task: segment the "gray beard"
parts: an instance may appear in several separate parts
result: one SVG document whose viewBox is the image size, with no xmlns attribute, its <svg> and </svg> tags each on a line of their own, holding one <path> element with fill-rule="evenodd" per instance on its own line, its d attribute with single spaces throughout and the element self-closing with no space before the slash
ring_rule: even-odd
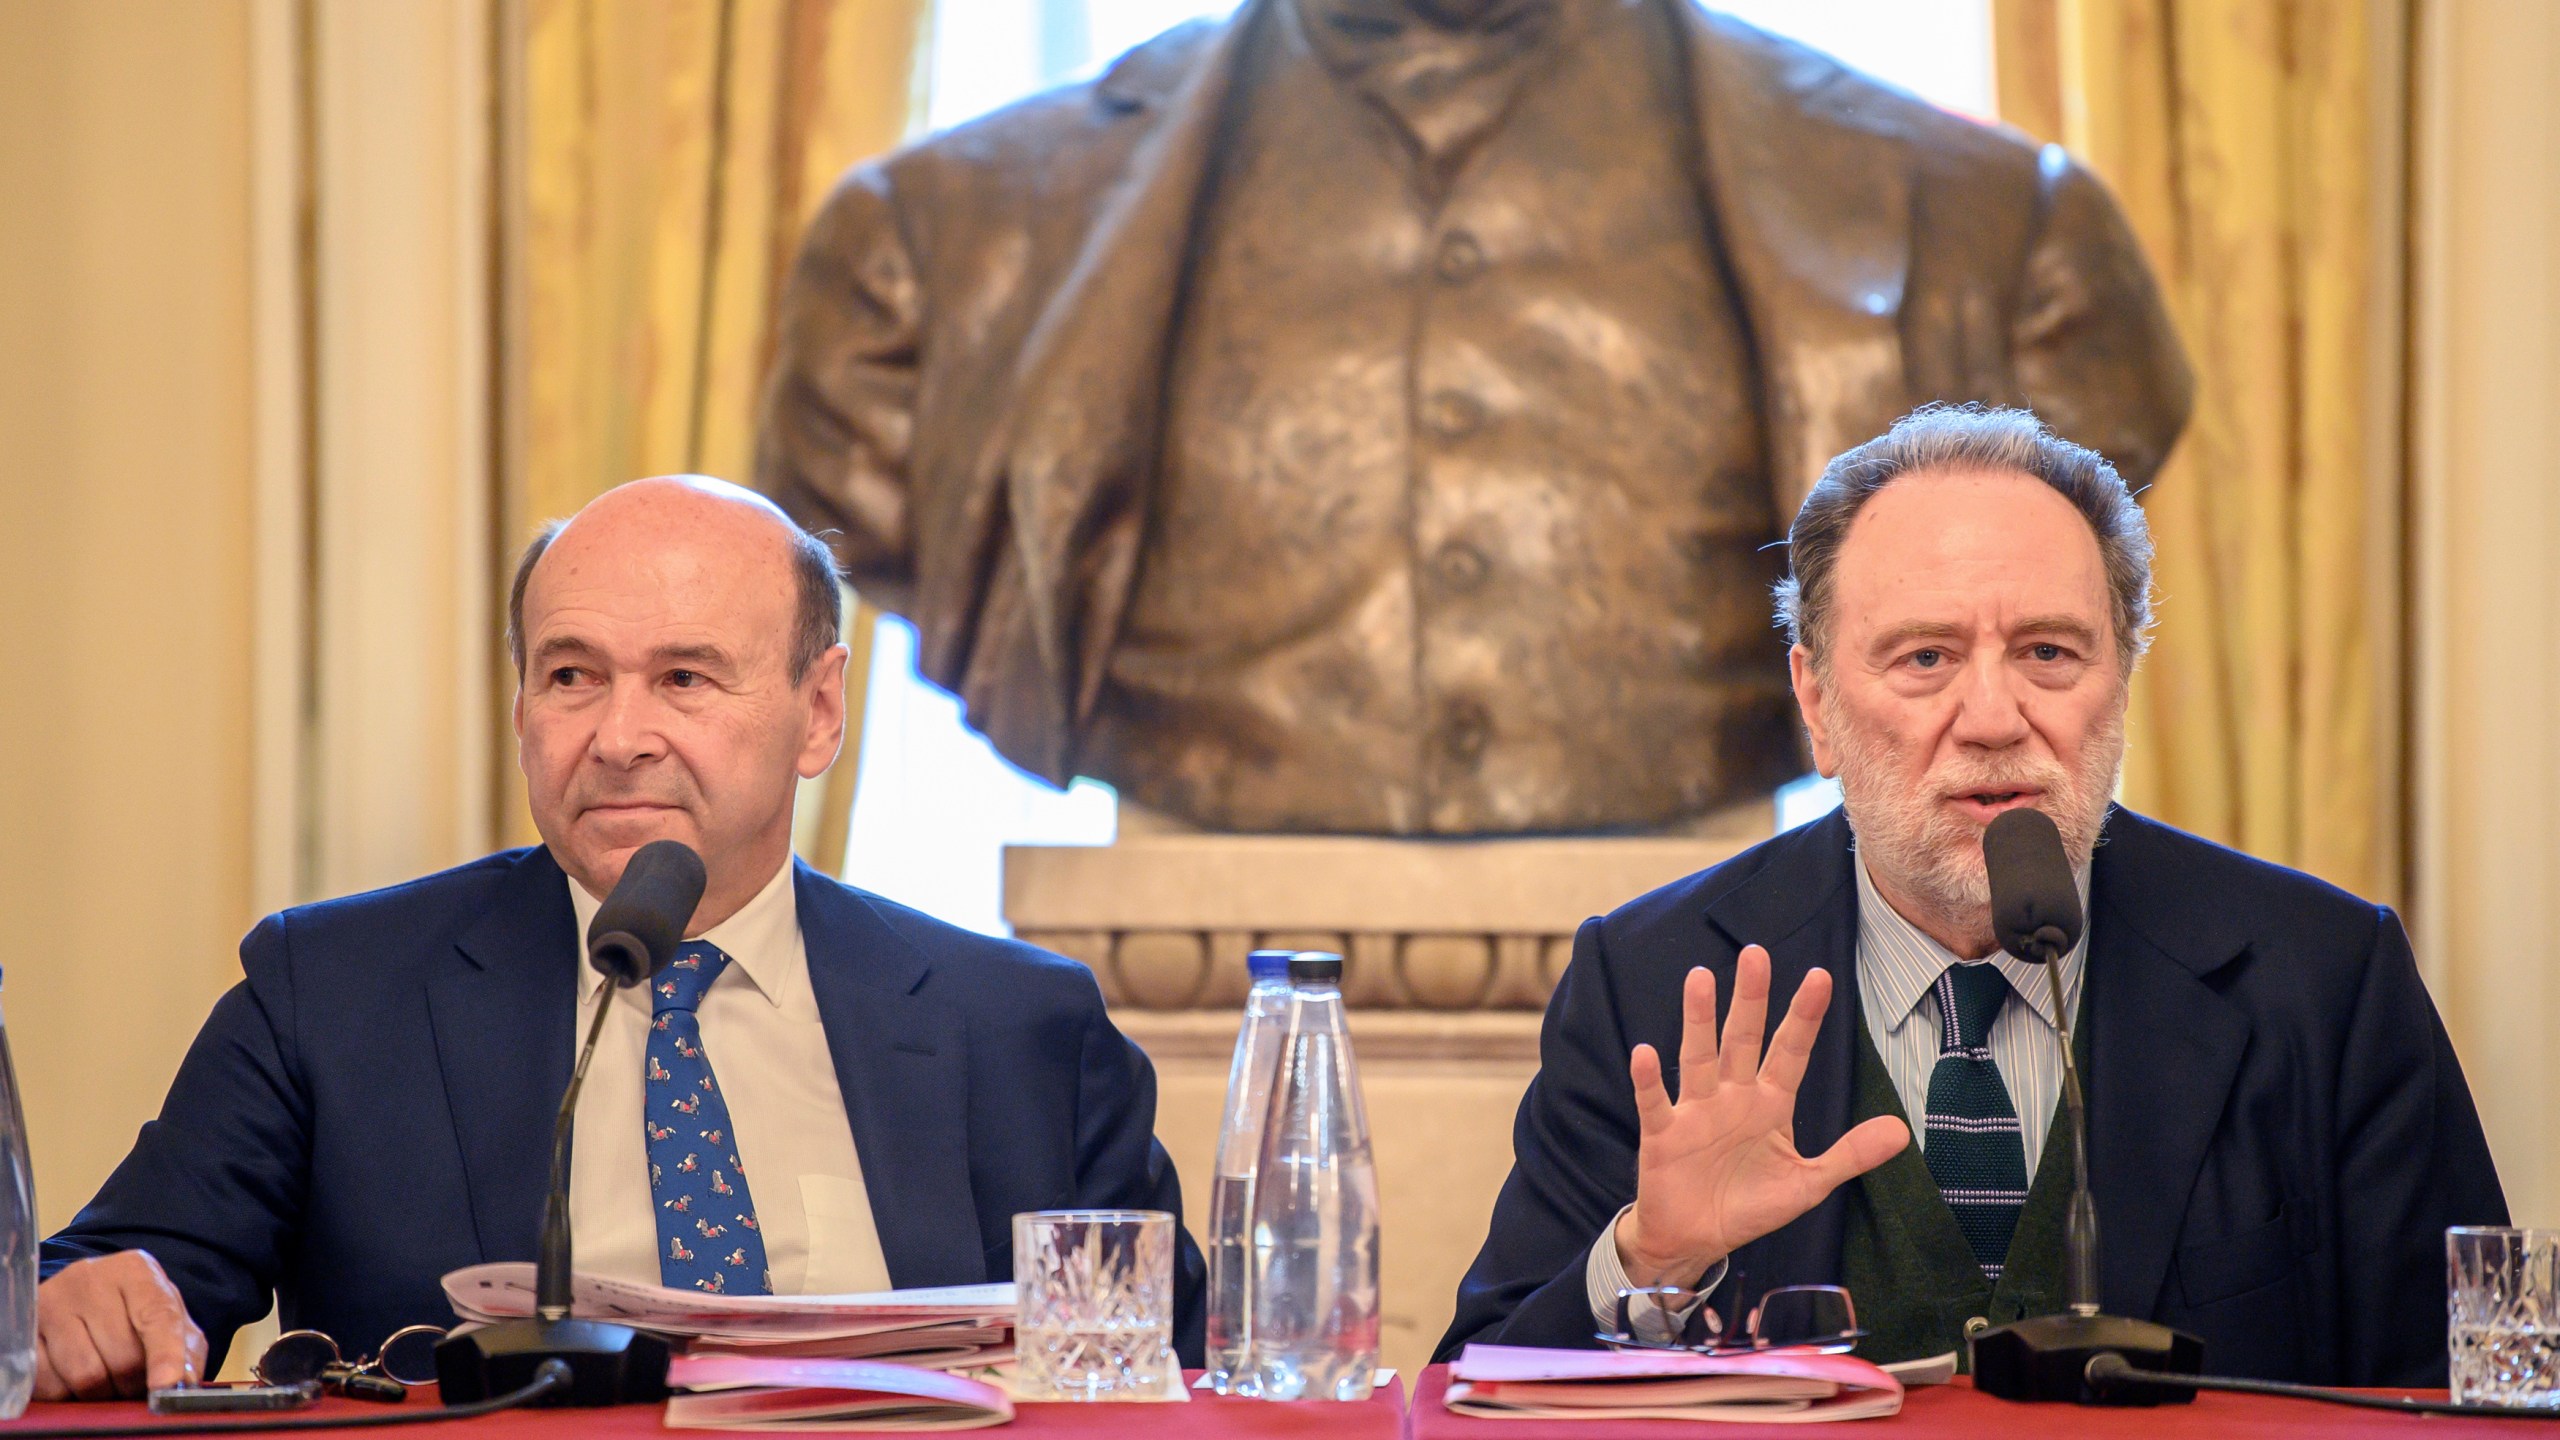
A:
<svg viewBox="0 0 2560 1440">
<path fill-rule="evenodd" d="M 1916 789 L 1901 782 L 1889 739 L 1834 721 L 1843 804 L 1868 871 L 1884 888 L 1929 913 L 1908 918 L 1930 930 L 1969 937 L 1971 953 L 1986 953 L 1993 944 L 1988 879 L 1981 850 L 1982 828 L 1938 802 L 1944 794 L 2037 788 L 2044 793 L 2039 807 L 2055 822 L 2074 868 L 2086 872 L 2099 839 L 2124 754 L 2124 707 L 2120 696 L 2106 721 L 2092 731 L 2075 763 L 1995 757 L 1933 769 Z"/>
</svg>

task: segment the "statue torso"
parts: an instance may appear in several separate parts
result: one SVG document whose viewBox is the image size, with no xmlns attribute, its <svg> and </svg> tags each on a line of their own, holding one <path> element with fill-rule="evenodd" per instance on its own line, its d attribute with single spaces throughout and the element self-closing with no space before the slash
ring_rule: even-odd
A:
<svg viewBox="0 0 2560 1440">
<path fill-rule="evenodd" d="M 1461 834 L 1673 822 L 1765 788 L 1792 749 L 1793 714 L 1768 599 L 1780 563 L 1751 349 L 1707 220 L 1692 114 L 1668 17 L 1644 0 L 1592 0 L 1574 39 L 1507 80 L 1508 108 L 1470 147 L 1434 166 L 1385 107 L 1316 55 L 1293 9 L 1275 5 L 1248 53 L 1221 167 L 1209 192 L 1170 366 L 1158 487 L 1133 599 L 1079 763 L 1148 806 L 1217 827 Z"/>
</svg>

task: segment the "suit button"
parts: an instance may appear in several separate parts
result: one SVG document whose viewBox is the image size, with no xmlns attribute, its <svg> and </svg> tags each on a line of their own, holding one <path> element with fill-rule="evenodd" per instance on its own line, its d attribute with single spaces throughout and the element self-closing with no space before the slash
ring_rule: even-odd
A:
<svg viewBox="0 0 2560 1440">
<path fill-rule="evenodd" d="M 1450 541 L 1438 549 L 1433 558 L 1433 570 L 1443 588 L 1453 592 L 1470 591 L 1483 583 L 1489 571 L 1489 562 L 1481 550 L 1463 541 Z"/>
<path fill-rule="evenodd" d="M 1442 281 L 1454 285 L 1462 285 L 1474 279 L 1484 268 L 1485 259 L 1480 243 L 1468 232 L 1460 230 L 1452 232 L 1443 239 L 1438 250 L 1435 263 L 1436 273 Z"/>
<path fill-rule="evenodd" d="M 1484 423 L 1485 411 L 1482 402 L 1464 392 L 1444 390 L 1433 394 L 1425 405 L 1425 422 L 1432 432 L 1444 440 L 1460 439 L 1476 431 Z"/>
<path fill-rule="evenodd" d="M 1471 700 L 1458 700 L 1448 704 L 1441 729 L 1440 743 L 1451 759 L 1466 764 L 1472 764 L 1480 757 L 1489 739 L 1491 727 L 1490 717 L 1481 705 Z"/>
</svg>

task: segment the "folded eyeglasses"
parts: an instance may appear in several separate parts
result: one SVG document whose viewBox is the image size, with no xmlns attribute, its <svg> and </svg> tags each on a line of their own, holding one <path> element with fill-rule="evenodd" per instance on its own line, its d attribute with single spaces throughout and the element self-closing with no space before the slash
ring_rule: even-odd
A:
<svg viewBox="0 0 2560 1440">
<path fill-rule="evenodd" d="M 262 1353 L 252 1372 L 261 1384 L 275 1386 L 311 1385 L 331 1393 L 386 1403 L 401 1403 L 411 1387 L 436 1380 L 434 1349 L 447 1333 L 445 1328 L 424 1324 L 405 1327 L 386 1337 L 375 1354 L 352 1362 L 345 1359 L 336 1340 L 318 1330 L 300 1329 L 282 1333 Z"/>
<path fill-rule="evenodd" d="M 1718 1314 L 1707 1292 L 1684 1286 L 1625 1287 L 1617 1291 L 1613 1327 L 1595 1334 L 1602 1345 L 1619 1350 L 1670 1350 L 1712 1355 L 1740 1354 L 1774 1350 L 1796 1350 L 1830 1354 L 1847 1353 L 1866 1332 L 1858 1327 L 1850 1291 L 1837 1285 L 1795 1285 L 1770 1290 L 1751 1310 L 1738 1335 L 1728 1336 L 1726 1319 Z M 1639 1327 L 1640 1302 L 1649 1302 L 1656 1314 L 1654 1326 Z M 1729 1275 L 1726 1283 L 1740 1296 L 1740 1274 Z M 1647 1327 L 1662 1332 L 1657 1336 L 1643 1333 Z"/>
</svg>

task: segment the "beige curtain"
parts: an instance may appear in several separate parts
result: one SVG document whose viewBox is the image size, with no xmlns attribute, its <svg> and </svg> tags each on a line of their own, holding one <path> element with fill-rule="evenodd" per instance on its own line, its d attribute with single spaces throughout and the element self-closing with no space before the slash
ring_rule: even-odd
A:
<svg viewBox="0 0 2560 1440">
<path fill-rule="evenodd" d="M 770 349 L 770 308 L 807 218 L 845 167 L 893 146 L 910 126 L 927 0 L 521 0 L 519 153 L 506 168 L 519 193 L 510 278 L 520 327 L 505 368 L 519 409 L 509 424 L 515 455 L 503 508 L 507 561 L 542 520 L 567 514 L 614 483 L 650 474 L 689 470 L 744 481 L 751 462 L 757 396 Z M 803 795 L 801 852 L 832 873 L 841 867 L 856 766 L 871 617 L 852 612 L 848 749 L 822 785 Z M 531 835 L 513 765 L 505 766 L 506 814 L 518 840 Z"/>
<path fill-rule="evenodd" d="M 2159 547 L 2158 642 L 2136 687 L 2127 801 L 2164 819 L 2378 898 L 2399 900 L 2403 886 L 2400 523 L 2404 378 L 2401 167 L 2409 0 L 1994 0 L 2002 116 L 2039 138 L 2061 141 L 2113 186 L 2162 281 L 2198 374 L 2197 411 L 2179 450 L 2145 499 Z"/>
</svg>

